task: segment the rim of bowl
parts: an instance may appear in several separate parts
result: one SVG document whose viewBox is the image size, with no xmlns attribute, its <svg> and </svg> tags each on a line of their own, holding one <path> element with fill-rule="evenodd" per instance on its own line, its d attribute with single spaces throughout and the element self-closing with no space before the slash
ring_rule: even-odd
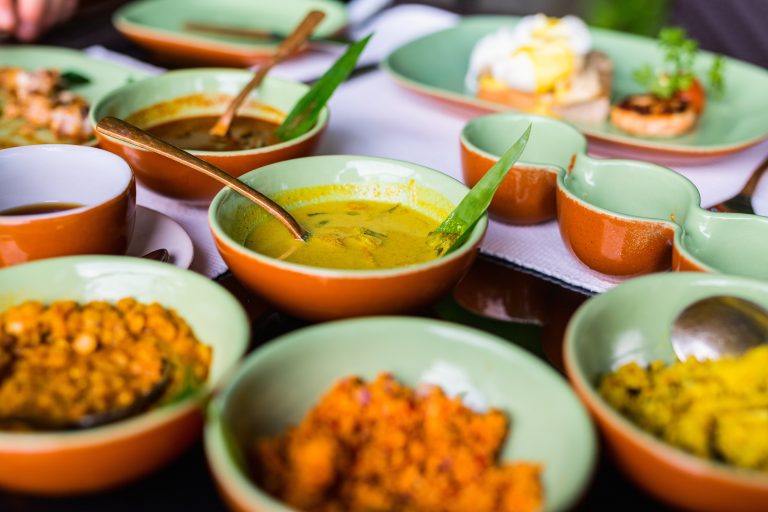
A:
<svg viewBox="0 0 768 512">
<path fill-rule="evenodd" d="M 698 256 L 688 249 L 688 244 L 684 241 L 687 231 L 681 227 L 677 231 L 674 242 L 676 250 L 686 258 L 696 264 L 705 271 L 716 273 L 725 273 L 717 267 L 705 262 Z M 756 214 L 740 213 L 732 213 L 714 212 L 704 208 L 699 208 L 704 213 L 725 219 L 744 220 L 748 220 L 750 224 L 761 223 L 768 223 L 768 217 L 764 217 Z M 740 277 L 751 278 L 748 276 L 744 275 Z M 758 276 L 753 279 L 759 279 Z"/>
<path fill-rule="evenodd" d="M 691 201 L 688 205 L 687 212 L 700 207 L 701 199 L 700 194 L 694 183 L 684 176 L 665 166 L 650 162 L 630 159 L 611 159 L 593 158 L 586 154 L 579 154 L 576 159 L 582 158 L 600 165 L 607 165 L 607 163 L 625 166 L 635 166 L 635 165 L 652 167 L 674 175 L 673 179 L 680 181 L 684 187 L 688 189 L 695 201 Z M 558 176 L 558 189 L 573 200 L 596 212 L 612 217 L 629 221 L 648 222 L 655 224 L 660 224 L 671 225 L 678 232 L 683 230 L 683 226 L 670 219 L 662 219 L 636 215 L 625 214 L 603 208 L 587 201 L 570 190 L 563 182 L 569 173 L 562 172 Z"/>
<path fill-rule="evenodd" d="M 33 153 L 43 150 L 58 150 L 66 152 L 97 152 L 104 158 L 114 160 L 115 168 L 120 168 L 121 175 L 127 173 L 127 180 L 119 192 L 104 199 L 94 204 L 69 209 L 56 212 L 18 215 L 0 215 L 0 223 L 8 224 L 33 220 L 40 220 L 63 217 L 92 210 L 109 203 L 122 196 L 135 180 L 132 170 L 125 160 L 114 153 L 95 147 L 84 145 L 54 144 L 36 144 L 7 148 L 3 150 L 4 154 L 32 152 Z"/>
<path fill-rule="evenodd" d="M 556 372 L 544 362 L 521 348 L 506 342 L 497 336 L 475 328 L 442 320 L 407 316 L 371 316 L 333 321 L 303 328 L 274 338 L 247 356 L 229 377 L 208 405 L 204 433 L 204 449 L 215 479 L 220 480 L 222 488 L 248 502 L 252 502 L 278 512 L 289 512 L 293 510 L 272 496 L 240 471 L 233 459 L 226 437 L 223 417 L 224 403 L 245 374 L 261 364 L 263 360 L 286 348 L 284 340 L 289 339 L 289 343 L 297 343 L 292 338 L 308 330 L 324 330 L 335 329 L 337 325 L 377 324 L 383 327 L 391 323 L 408 323 L 415 326 L 430 325 L 462 332 L 461 343 L 487 350 L 495 354 L 503 353 L 519 355 L 529 364 L 546 373 Z M 571 394 L 583 416 L 584 422 L 589 433 L 589 459 L 580 486 L 566 502 L 566 506 L 573 506 L 586 491 L 590 480 L 595 470 L 598 446 L 595 426 L 587 410 L 562 376 L 553 375 Z"/>
<path fill-rule="evenodd" d="M 488 223 L 487 211 L 480 219 L 474 227 L 471 234 L 462 246 L 447 255 L 420 263 L 383 269 L 342 269 L 319 267 L 283 261 L 265 255 L 250 249 L 232 239 L 221 226 L 217 217 L 218 208 L 222 201 L 231 194 L 238 193 L 224 186 L 216 195 L 209 206 L 208 215 L 209 226 L 215 238 L 243 256 L 258 260 L 264 264 L 299 273 L 328 278 L 363 279 L 379 278 L 381 279 L 426 270 L 463 257 L 468 252 L 474 249 L 481 241 L 486 231 Z M 378 161 L 416 166 L 423 172 L 436 173 L 447 180 L 460 184 L 468 193 L 469 189 L 462 182 L 437 170 L 402 160 L 358 155 L 321 155 L 294 159 L 290 161 L 295 162 L 313 159 L 338 158 L 351 158 Z M 247 182 L 248 177 L 281 163 L 277 162 L 248 172 L 239 178 Z M 296 187 L 290 190 L 302 188 Z"/>
<path fill-rule="evenodd" d="M 54 449 L 72 449 L 76 447 L 96 445 L 133 435 L 156 427 L 199 407 L 205 413 L 205 398 L 212 395 L 214 391 L 227 382 L 229 375 L 236 371 L 242 358 L 246 352 L 250 341 L 249 332 L 250 323 L 241 304 L 225 289 L 201 274 L 156 261 L 125 256 L 100 256 L 70 256 L 46 259 L 21 264 L 17 267 L 33 265 L 42 267 L 59 265 L 63 262 L 84 263 L 106 260 L 120 264 L 127 263 L 133 265 L 153 267 L 178 276 L 200 282 L 211 288 L 218 288 L 219 297 L 234 314 L 240 317 L 240 323 L 246 327 L 244 339 L 232 366 L 224 370 L 217 380 L 208 379 L 204 385 L 192 395 L 178 402 L 164 405 L 106 425 L 79 430 L 65 431 L 13 432 L 0 431 L 0 452 L 7 450 L 32 453 L 48 451 Z M 11 270 L 17 266 L 11 266 L 6 269 Z"/>
<path fill-rule="evenodd" d="M 739 486 L 747 486 L 768 492 L 768 475 L 763 475 L 756 471 L 729 465 L 690 454 L 665 442 L 642 429 L 612 407 L 597 393 L 593 385 L 585 376 L 576 354 L 575 343 L 576 333 L 580 330 L 585 317 L 594 309 L 602 306 L 603 302 L 608 303 L 612 298 L 609 291 L 593 297 L 578 308 L 567 325 L 564 337 L 564 362 L 567 375 L 594 414 L 610 424 L 616 430 L 627 436 L 642 446 L 643 450 L 651 452 L 669 464 L 693 477 L 706 476 L 726 481 Z M 699 280 L 713 279 L 730 281 L 736 284 L 747 284 L 763 286 L 768 292 L 768 286 L 756 280 L 744 277 L 719 274 L 710 274 L 698 272 L 677 272 L 644 276 L 621 284 L 622 287 L 639 287 L 655 281 L 663 281 L 670 278 L 695 282 Z"/>
<path fill-rule="evenodd" d="M 580 141 L 581 150 L 577 154 L 586 154 L 587 148 L 587 139 L 581 132 L 571 124 L 563 120 L 532 114 L 509 112 L 497 112 L 476 117 L 467 122 L 462 129 L 460 136 L 460 142 L 469 150 L 487 158 L 496 161 L 502 156 L 479 148 L 469 135 L 469 131 L 473 129 L 474 127 L 495 119 L 508 119 L 512 121 L 520 120 L 523 121 L 528 120 L 533 125 L 534 123 L 556 125 L 561 126 L 572 132 L 572 135 Z M 536 167 L 543 167 L 550 172 L 566 172 L 561 166 L 551 163 L 532 163 L 520 158 L 514 165 L 521 164 L 525 166 Z"/>
<path fill-rule="evenodd" d="M 222 74 L 252 76 L 252 72 L 242 69 L 218 67 L 206 67 L 202 68 L 192 68 L 169 71 L 162 74 L 148 77 L 122 86 L 100 97 L 89 111 L 89 119 L 95 131 L 97 121 L 95 116 L 97 111 L 123 94 L 133 94 L 133 89 L 152 81 L 159 80 L 171 80 L 178 76 L 209 74 Z M 216 151 L 184 150 L 198 157 L 206 156 L 211 157 L 243 156 L 268 153 L 295 145 L 311 138 L 323 130 L 328 125 L 330 114 L 327 104 L 321 110 L 315 125 L 307 132 L 297 137 L 279 143 L 251 149 L 228 151 Z M 305 88 L 304 95 L 311 88 L 304 83 L 271 76 L 266 76 L 264 81 L 296 85 Z M 146 151 L 130 143 L 119 140 L 113 137 L 99 134 L 115 143 Z M 158 103 L 141 107 L 145 109 Z M 201 94 L 208 94 L 212 91 L 205 91 Z M 194 90 L 188 93 L 193 94 Z"/>
</svg>

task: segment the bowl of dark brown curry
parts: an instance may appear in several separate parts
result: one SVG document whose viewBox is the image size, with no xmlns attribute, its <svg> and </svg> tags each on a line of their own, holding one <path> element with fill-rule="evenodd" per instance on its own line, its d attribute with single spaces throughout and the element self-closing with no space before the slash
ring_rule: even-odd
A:
<svg viewBox="0 0 768 512">
<path fill-rule="evenodd" d="M 208 132 L 233 98 L 253 75 L 247 70 L 209 68 L 173 71 L 124 86 L 101 98 L 91 109 L 91 120 L 94 124 L 106 116 L 113 116 L 128 121 L 172 144 L 182 148 L 236 176 L 267 164 L 308 155 L 315 146 L 328 121 L 328 110 L 324 108 L 313 128 L 301 136 L 285 141 L 278 138 L 274 133 L 293 106 L 308 90 L 307 85 L 268 76 L 257 90 L 252 92 L 240 108 L 226 137 L 214 137 Z M 220 184 L 209 177 L 197 174 L 177 163 L 127 143 L 99 135 L 99 145 L 125 158 L 133 169 L 138 180 L 149 189 L 166 196 L 197 203 L 208 202 L 220 188 Z"/>
</svg>

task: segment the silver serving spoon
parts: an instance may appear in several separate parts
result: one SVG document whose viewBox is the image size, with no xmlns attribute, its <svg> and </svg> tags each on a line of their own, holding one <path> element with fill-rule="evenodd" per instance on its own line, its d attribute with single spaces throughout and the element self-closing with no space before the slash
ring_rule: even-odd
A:
<svg viewBox="0 0 768 512">
<path fill-rule="evenodd" d="M 730 296 L 715 296 L 703 299 L 693 303 L 684 309 L 673 322 L 672 331 L 672 344 L 676 355 L 682 362 L 692 356 L 699 360 L 716 359 L 725 355 L 738 355 L 758 345 L 768 343 L 768 310 L 746 299 Z"/>
</svg>

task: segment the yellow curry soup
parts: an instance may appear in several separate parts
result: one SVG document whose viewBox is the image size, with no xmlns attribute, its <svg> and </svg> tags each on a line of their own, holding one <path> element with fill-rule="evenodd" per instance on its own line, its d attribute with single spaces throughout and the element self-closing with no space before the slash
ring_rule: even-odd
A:
<svg viewBox="0 0 768 512">
<path fill-rule="evenodd" d="M 318 267 L 359 270 L 391 268 L 421 263 L 434 259 L 437 255 L 434 249 L 427 243 L 428 235 L 439 225 L 436 220 L 401 204 L 371 201 L 330 201 L 307 205 L 291 210 L 299 223 L 310 231 L 311 235 L 306 243 L 293 239 L 284 227 L 272 219 L 257 225 L 246 238 L 246 247 L 268 256 L 290 262 Z"/>
</svg>

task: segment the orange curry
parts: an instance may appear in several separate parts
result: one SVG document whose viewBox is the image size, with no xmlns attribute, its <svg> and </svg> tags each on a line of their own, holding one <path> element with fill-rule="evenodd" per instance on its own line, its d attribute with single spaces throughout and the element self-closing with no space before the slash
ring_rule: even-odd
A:
<svg viewBox="0 0 768 512">
<path fill-rule="evenodd" d="M 399 383 L 389 374 L 382 374 L 369 384 L 356 377 L 346 378 L 337 383 L 308 414 L 299 425 L 275 437 L 256 440 L 252 455 L 254 475 L 259 485 L 291 506 L 312 512 L 371 511 L 435 512 L 536 511 L 542 509 L 543 497 L 540 464 L 517 462 L 497 464 L 496 460 L 508 430 L 508 422 L 503 413 L 494 409 L 479 414 L 462 405 L 460 398 L 448 398 L 439 387 L 428 387 L 415 391 Z"/>
<path fill-rule="evenodd" d="M 145 305 L 127 297 L 114 304 L 96 301 L 81 305 L 73 301 L 59 301 L 46 306 L 38 302 L 26 302 L 0 313 L 0 425 L 7 429 L 22 430 L 48 425 L 71 425 L 87 415 L 94 415 L 128 407 L 163 383 L 162 393 L 155 401 L 161 403 L 199 386 L 206 380 L 211 360 L 211 349 L 197 340 L 187 323 L 173 311 L 156 304 Z"/>
</svg>

